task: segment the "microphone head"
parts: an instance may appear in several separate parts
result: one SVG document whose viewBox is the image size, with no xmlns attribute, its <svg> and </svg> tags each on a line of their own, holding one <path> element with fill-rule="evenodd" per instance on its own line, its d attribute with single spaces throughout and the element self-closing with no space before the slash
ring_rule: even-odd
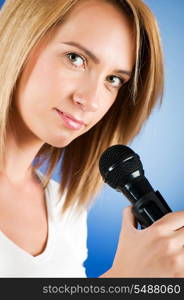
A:
<svg viewBox="0 0 184 300">
<path fill-rule="evenodd" d="M 137 171 L 138 171 L 138 176 L 144 175 L 144 172 L 142 163 L 141 163 L 139 155 L 135 153 L 132 149 L 127 146 L 117 144 L 119 145 L 114 145 L 105 150 L 102 154 L 99 161 L 99 169 L 104 181 L 108 184 L 113 188 L 118 189 L 119 187 L 123 187 L 126 183 L 130 181 L 131 175 Z"/>
</svg>

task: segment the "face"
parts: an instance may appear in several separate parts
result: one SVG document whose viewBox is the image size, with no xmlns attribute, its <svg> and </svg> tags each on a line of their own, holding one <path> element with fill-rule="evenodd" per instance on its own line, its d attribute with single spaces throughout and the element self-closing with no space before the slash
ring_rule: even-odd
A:
<svg viewBox="0 0 184 300">
<path fill-rule="evenodd" d="M 33 49 L 31 53 L 21 76 L 15 97 L 15 102 L 16 108 L 27 129 L 38 139 L 56 147 L 63 147 L 67 145 L 76 138 L 86 132 L 96 124 L 103 117 L 113 104 L 117 96 L 119 90 L 125 82 L 129 80 L 130 76 L 135 60 L 134 40 L 131 26 L 128 20 L 119 9 L 108 3 L 100 2 L 96 0 L 89 0 L 87 1 L 81 1 L 74 7 L 65 23 L 61 25 L 51 34 L 43 39 L 39 46 Z"/>
</svg>

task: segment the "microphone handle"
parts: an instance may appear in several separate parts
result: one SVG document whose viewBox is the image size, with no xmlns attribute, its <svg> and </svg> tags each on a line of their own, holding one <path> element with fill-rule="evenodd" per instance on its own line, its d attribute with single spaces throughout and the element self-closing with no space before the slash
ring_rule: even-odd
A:
<svg viewBox="0 0 184 300">
<path fill-rule="evenodd" d="M 141 225 L 141 229 L 143 229 L 149 226 L 166 214 L 172 211 L 162 196 L 159 191 L 153 192 L 155 191 L 152 191 L 147 194 L 138 200 L 133 204 L 132 211 L 135 216 L 140 224 Z"/>
</svg>

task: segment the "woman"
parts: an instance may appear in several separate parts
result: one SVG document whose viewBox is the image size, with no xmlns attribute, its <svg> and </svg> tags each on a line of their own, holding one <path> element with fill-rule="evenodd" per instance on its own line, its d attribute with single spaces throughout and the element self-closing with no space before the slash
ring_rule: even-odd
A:
<svg viewBox="0 0 184 300">
<path fill-rule="evenodd" d="M 1 22 L 0 35 L 1 45 L 0 58 L 1 64 L 0 81 L 1 85 L 0 100 L 1 129 L 0 138 L 0 277 L 87 277 L 83 263 L 87 257 L 86 241 L 87 237 L 86 218 L 86 209 L 101 187 L 102 182 L 98 169 L 98 161 L 101 154 L 107 147 L 117 143 L 128 144 L 139 132 L 143 124 L 147 120 L 163 91 L 163 69 L 161 45 L 158 28 L 153 15 L 141 0 L 54 0 L 36 1 L 6 0 L 1 12 Z M 169 214 L 148 228 L 138 232 L 129 206 L 125 211 L 120 239 L 112 268 L 100 277 L 116 277 L 181 276 L 181 270 L 178 261 L 181 245 L 181 228 L 176 235 L 173 230 L 181 226 L 183 214 Z M 52 171 L 62 158 L 60 185 L 51 179 Z M 47 160 L 48 168 L 45 175 L 37 170 Z M 178 242 L 174 248 L 167 248 L 174 236 Z M 138 250 L 132 247 L 136 241 L 139 246 Z M 150 249 L 145 256 L 143 249 Z M 154 244 L 154 239 L 158 239 L 160 243 Z"/>
</svg>

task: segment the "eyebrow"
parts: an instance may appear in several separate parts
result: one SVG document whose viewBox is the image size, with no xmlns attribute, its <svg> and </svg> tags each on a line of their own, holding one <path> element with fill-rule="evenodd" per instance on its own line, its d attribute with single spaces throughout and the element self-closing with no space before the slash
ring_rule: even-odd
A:
<svg viewBox="0 0 184 300">
<path fill-rule="evenodd" d="M 86 55 L 87 55 L 97 64 L 101 63 L 100 62 L 99 58 L 95 57 L 97 56 L 93 54 L 90 50 L 86 48 L 82 45 L 76 42 L 70 41 L 68 42 L 63 42 L 63 44 L 73 46 L 78 48 L 86 53 Z M 115 70 L 115 72 L 124 74 L 130 76 L 131 76 L 131 72 L 126 70 L 118 69 L 120 70 Z"/>
</svg>

